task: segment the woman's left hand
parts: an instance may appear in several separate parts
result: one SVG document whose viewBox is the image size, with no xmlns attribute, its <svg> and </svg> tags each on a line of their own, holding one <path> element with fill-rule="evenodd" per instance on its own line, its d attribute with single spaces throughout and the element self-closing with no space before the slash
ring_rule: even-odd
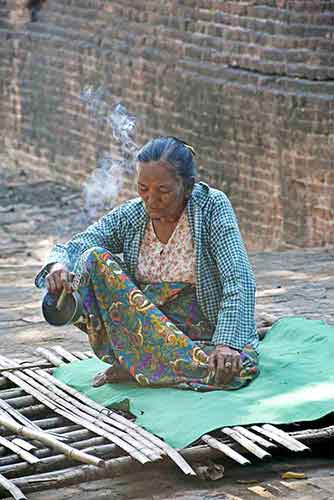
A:
<svg viewBox="0 0 334 500">
<path fill-rule="evenodd" d="M 213 352 L 209 355 L 209 369 L 213 372 L 215 372 L 215 383 L 219 385 L 228 383 L 234 375 L 238 375 L 242 367 L 242 363 L 239 351 L 223 345 L 218 345 Z"/>
</svg>

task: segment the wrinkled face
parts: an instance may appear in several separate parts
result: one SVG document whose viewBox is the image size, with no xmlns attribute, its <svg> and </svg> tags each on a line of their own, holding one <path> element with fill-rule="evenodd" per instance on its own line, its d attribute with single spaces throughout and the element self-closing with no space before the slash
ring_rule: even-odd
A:
<svg viewBox="0 0 334 500">
<path fill-rule="evenodd" d="M 181 214 L 186 204 L 185 191 L 182 179 L 176 176 L 174 168 L 167 163 L 163 162 L 143 162 L 138 165 L 137 187 L 139 196 L 143 199 L 146 210 L 152 219 L 169 218 L 178 218 Z"/>
</svg>

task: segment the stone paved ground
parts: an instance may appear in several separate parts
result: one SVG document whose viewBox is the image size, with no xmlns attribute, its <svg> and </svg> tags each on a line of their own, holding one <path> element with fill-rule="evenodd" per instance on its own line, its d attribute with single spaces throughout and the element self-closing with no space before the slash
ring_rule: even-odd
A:
<svg viewBox="0 0 334 500">
<path fill-rule="evenodd" d="M 85 350 L 89 348 L 84 335 L 72 327 L 52 328 L 43 321 L 40 311 L 40 292 L 33 287 L 33 278 L 48 250 L 54 241 L 63 240 L 82 225 L 79 215 L 83 201 L 79 191 L 45 181 L 31 180 L 23 170 L 17 178 L 4 177 L 0 185 L 0 316 L 1 354 L 18 358 L 33 354 L 35 347 L 59 344 L 69 350 Z M 156 469 L 123 477 L 77 485 L 52 492 L 41 492 L 28 495 L 30 499 L 39 500 L 78 498 L 89 500 L 101 498 L 166 500 L 171 498 L 202 499 L 242 498 L 247 499 L 261 498 L 249 489 L 253 485 L 237 483 L 236 477 L 257 478 L 266 490 L 267 498 L 314 498 L 318 500 L 334 498 L 334 468 L 315 460 L 308 463 L 308 479 L 283 484 L 279 477 L 279 470 L 286 470 L 287 462 L 270 467 L 266 472 L 264 468 L 250 468 L 245 472 L 232 467 L 231 477 L 215 483 L 204 483 L 184 478 L 173 468 L 162 470 Z M 251 258 L 258 282 L 257 314 L 265 312 L 279 316 L 302 315 L 308 318 L 323 319 L 330 323 L 334 322 L 334 248 L 303 250 L 296 249 L 280 252 L 267 252 L 252 254 Z M 307 467 L 304 459 L 299 468 Z"/>
</svg>

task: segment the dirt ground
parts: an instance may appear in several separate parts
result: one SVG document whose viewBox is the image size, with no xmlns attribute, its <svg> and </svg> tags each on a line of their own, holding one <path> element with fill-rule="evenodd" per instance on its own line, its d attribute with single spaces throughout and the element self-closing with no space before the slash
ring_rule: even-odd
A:
<svg viewBox="0 0 334 500">
<path fill-rule="evenodd" d="M 13 176 L 0 174 L 0 317 L 1 353 L 9 357 L 24 358 L 33 353 L 36 347 L 59 344 L 69 350 L 89 350 L 84 334 L 71 327 L 50 327 L 42 318 L 40 308 L 41 292 L 33 287 L 33 279 L 49 249 L 55 241 L 63 241 L 71 234 L 83 227 L 82 208 L 82 197 L 80 191 L 48 181 L 31 180 L 23 170 Z M 189 500 L 206 499 L 254 499 L 259 498 L 334 499 L 334 461 L 327 457 L 301 458 L 291 456 L 278 458 L 266 465 L 254 465 L 244 468 L 228 464 L 226 478 L 211 483 L 185 478 L 172 466 L 163 469 L 156 465 L 145 470 L 124 476 L 86 483 L 62 489 L 30 494 L 28 498 L 32 500 L 46 500 L 74 498 L 85 500 L 102 499 L 147 499 L 162 500 L 182 498 Z M 258 283 L 257 304 L 257 313 L 270 313 L 279 317 L 297 315 L 334 323 L 334 248 L 301 250 L 297 249 L 279 252 L 264 252 L 250 255 Z M 290 469 L 306 470 L 306 479 L 283 481 L 280 477 L 280 472 Z"/>
</svg>

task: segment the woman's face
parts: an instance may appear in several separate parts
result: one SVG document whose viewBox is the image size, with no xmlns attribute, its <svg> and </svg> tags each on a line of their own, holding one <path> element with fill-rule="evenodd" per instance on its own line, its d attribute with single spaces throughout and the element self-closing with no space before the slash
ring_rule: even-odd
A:
<svg viewBox="0 0 334 500">
<path fill-rule="evenodd" d="M 138 168 L 137 187 L 139 196 L 143 199 L 145 206 L 147 212 L 152 219 L 176 219 L 181 215 L 186 203 L 185 191 L 182 179 L 176 176 L 174 168 L 167 163 L 163 162 L 144 162 L 139 164 Z"/>
</svg>

